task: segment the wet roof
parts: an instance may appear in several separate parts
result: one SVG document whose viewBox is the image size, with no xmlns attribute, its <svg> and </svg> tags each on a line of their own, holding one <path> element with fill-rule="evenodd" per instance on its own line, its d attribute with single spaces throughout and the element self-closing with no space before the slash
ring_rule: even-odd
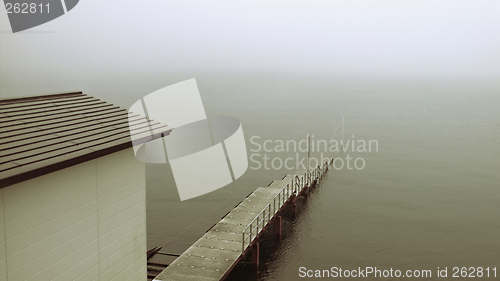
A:
<svg viewBox="0 0 500 281">
<path fill-rule="evenodd" d="M 129 112 L 125 109 L 121 108 L 79 92 L 36 96 L 20 98 L 0 99 L 0 188 L 4 187 L 85 162 L 100 157 L 125 149 L 132 147 L 131 138 L 132 134 L 135 143 L 140 140 L 146 141 L 170 134 L 171 128 L 157 122 L 149 121 L 144 117 Z"/>
</svg>

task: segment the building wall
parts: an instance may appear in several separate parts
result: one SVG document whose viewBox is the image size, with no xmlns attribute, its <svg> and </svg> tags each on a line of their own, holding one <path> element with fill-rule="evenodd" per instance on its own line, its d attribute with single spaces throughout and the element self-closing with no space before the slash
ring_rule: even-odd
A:
<svg viewBox="0 0 500 281">
<path fill-rule="evenodd" d="M 5 230 L 4 221 L 3 200 L 3 189 L 0 189 L 0 202 L 1 206 L 0 211 L 0 281 L 6 281 L 7 279 L 6 259 L 5 240 Z"/>
<path fill-rule="evenodd" d="M 146 199 L 145 167 L 144 163 L 137 161 L 132 149 L 122 151 L 1 189 L 0 244 L 0 281 L 35 280 L 106 280 L 146 280 Z"/>
</svg>

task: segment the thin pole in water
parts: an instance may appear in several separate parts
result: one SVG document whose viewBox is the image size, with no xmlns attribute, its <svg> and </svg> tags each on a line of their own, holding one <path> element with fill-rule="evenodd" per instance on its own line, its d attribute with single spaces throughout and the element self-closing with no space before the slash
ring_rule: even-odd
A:
<svg viewBox="0 0 500 281">
<path fill-rule="evenodd" d="M 342 116 L 342 151 L 346 150 L 345 149 L 344 144 L 344 116 Z"/>
<path fill-rule="evenodd" d="M 307 170 L 309 173 L 310 169 L 310 137 L 308 134 L 307 138 L 308 136 L 308 168 Z"/>
<path fill-rule="evenodd" d="M 339 120 L 339 122 L 336 128 L 330 141 L 330 144 L 334 139 L 335 135 L 339 127 L 342 122 L 342 120 Z"/>
</svg>

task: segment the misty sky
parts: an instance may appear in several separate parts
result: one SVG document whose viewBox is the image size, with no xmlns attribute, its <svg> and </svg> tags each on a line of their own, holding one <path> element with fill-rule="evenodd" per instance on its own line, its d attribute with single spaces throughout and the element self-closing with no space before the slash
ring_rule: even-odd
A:
<svg viewBox="0 0 500 281">
<path fill-rule="evenodd" d="M 65 15 L 48 23 L 20 33 L 12 34 L 5 9 L 2 5 L 0 25 L 0 88 L 2 97 L 14 95 L 27 84 L 80 85 L 118 79 L 129 81 L 147 76 L 160 76 L 178 72 L 262 72 L 319 75 L 327 77 L 410 78 L 483 79 L 500 80 L 500 1 L 372 1 L 260 1 L 256 0 L 248 1 L 112 1 L 82 0 L 74 9 Z"/>
</svg>

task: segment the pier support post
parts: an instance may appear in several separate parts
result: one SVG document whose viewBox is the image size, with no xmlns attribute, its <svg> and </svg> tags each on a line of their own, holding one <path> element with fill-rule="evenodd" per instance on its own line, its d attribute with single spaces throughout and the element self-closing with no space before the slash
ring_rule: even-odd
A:
<svg viewBox="0 0 500 281">
<path fill-rule="evenodd" d="M 258 271 L 259 265 L 259 243 L 254 243 L 252 246 L 252 247 L 253 269 L 257 271 Z"/>
<path fill-rule="evenodd" d="M 296 218 L 296 214 L 297 210 L 296 212 L 297 207 L 295 202 L 293 202 L 292 205 L 292 214 L 294 219 Z"/>
<path fill-rule="evenodd" d="M 277 216 L 276 219 L 276 232 L 277 238 L 281 238 L 281 216 Z"/>
</svg>

